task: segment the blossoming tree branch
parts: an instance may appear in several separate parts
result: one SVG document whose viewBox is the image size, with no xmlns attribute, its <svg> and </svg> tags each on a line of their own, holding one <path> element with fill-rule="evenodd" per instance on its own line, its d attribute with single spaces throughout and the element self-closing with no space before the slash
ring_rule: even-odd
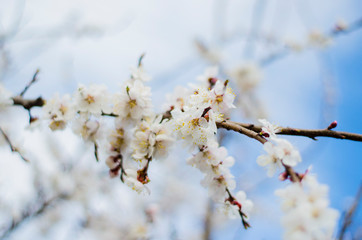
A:
<svg viewBox="0 0 362 240">
<path fill-rule="evenodd" d="M 37 81 L 39 70 L 35 73 L 32 79 L 20 94 L 15 95 L 0 85 L 0 108 L 2 112 L 9 108 L 21 106 L 29 112 L 29 121 L 31 125 L 46 123 L 52 131 L 60 131 L 69 127 L 87 143 L 94 145 L 94 153 L 97 161 L 105 161 L 109 169 L 110 178 L 117 177 L 135 191 L 141 194 L 152 194 L 147 187 L 155 176 L 148 175 L 153 161 L 169 161 L 168 153 L 177 140 L 182 143 L 181 148 L 188 150 L 191 156 L 185 162 L 198 169 L 204 177 L 200 184 L 208 189 L 209 196 L 225 214 L 231 217 L 240 217 L 244 229 L 251 228 L 253 203 L 242 189 L 235 190 L 236 184 L 230 169 L 234 163 L 234 158 L 228 154 L 228 150 L 218 142 L 217 133 L 219 128 L 235 131 L 263 144 L 265 154 L 258 157 L 255 162 L 266 169 L 267 176 L 272 177 L 277 174 L 280 181 L 290 181 L 285 188 L 277 190 L 276 194 L 281 198 L 284 214 L 282 221 L 287 239 L 331 239 L 339 213 L 329 207 L 328 186 L 320 184 L 309 168 L 302 172 L 296 172 L 293 168 L 302 161 L 300 153 L 283 135 L 302 136 L 315 140 L 320 137 L 325 137 L 357 141 L 362 141 L 362 134 L 335 131 L 338 122 L 333 122 L 324 129 L 300 129 L 274 125 L 263 119 L 259 119 L 260 125 L 236 122 L 229 120 L 230 113 L 235 108 L 234 101 L 236 96 L 229 81 L 220 79 L 215 68 L 209 69 L 187 88 L 179 87 L 169 96 L 163 108 L 164 112 L 156 113 L 152 105 L 150 87 L 146 86 L 150 78 L 145 72 L 142 63 L 143 55 L 139 61 L 138 66 L 132 69 L 130 78 L 122 84 L 114 94 L 110 93 L 104 85 L 79 86 L 77 90 L 71 95 L 60 96 L 56 94 L 50 99 L 45 100 L 41 97 L 34 99 L 27 99 L 25 95 L 28 88 Z M 31 159 L 26 158 L 20 150 L 12 143 L 11 134 L 0 126 L 1 134 L 11 151 L 16 152 L 31 165 Z M 31 110 L 35 107 L 42 107 L 43 114 L 40 118 L 33 116 Z M 99 159 L 100 148 L 107 152 L 107 159 Z"/>
</svg>

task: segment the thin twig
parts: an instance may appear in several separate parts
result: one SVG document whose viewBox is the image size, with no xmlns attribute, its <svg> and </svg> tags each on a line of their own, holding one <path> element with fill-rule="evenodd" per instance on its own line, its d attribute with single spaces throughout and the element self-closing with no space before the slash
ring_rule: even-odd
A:
<svg viewBox="0 0 362 240">
<path fill-rule="evenodd" d="M 212 225 L 213 211 L 213 202 L 209 199 L 207 206 L 204 222 L 204 227 L 203 240 L 210 240 L 211 238 Z"/>
<path fill-rule="evenodd" d="M 5 140 L 9 146 L 12 152 L 14 152 L 18 153 L 21 158 L 26 162 L 29 162 L 29 160 L 24 157 L 19 150 L 19 149 L 14 146 L 7 135 L 0 126 L 0 131 L 2 134 Z"/>
<path fill-rule="evenodd" d="M 351 33 L 362 28 L 362 18 L 359 19 L 349 24 L 349 26 L 345 29 L 340 29 L 335 27 L 331 30 L 329 32 L 326 37 L 333 38 L 337 37 L 344 34 L 346 34 Z M 272 54 L 261 60 L 260 63 L 263 66 L 265 66 L 283 58 L 287 56 L 293 52 L 292 48 L 286 47 L 279 51 Z"/>
<path fill-rule="evenodd" d="M 114 117 L 118 117 L 119 115 L 112 113 L 106 113 L 102 112 L 101 115 L 104 116 Z"/>
<path fill-rule="evenodd" d="M 145 56 L 145 53 L 141 54 L 141 56 L 139 58 L 138 63 L 138 67 L 141 67 L 142 65 L 142 61 Z"/>
<path fill-rule="evenodd" d="M 94 153 L 96 161 L 99 162 L 98 146 L 98 145 L 96 141 L 94 141 Z"/>
<path fill-rule="evenodd" d="M 336 131 L 327 129 L 304 129 L 285 127 L 279 127 L 279 131 L 275 134 L 282 135 L 302 136 L 307 137 L 316 140 L 317 137 L 328 137 L 332 138 L 349 140 L 356 141 L 362 141 L 362 134 L 353 133 L 347 132 Z M 236 124 L 242 127 L 246 128 L 255 132 L 259 133 L 262 131 L 262 127 L 252 124 L 241 123 L 237 123 L 232 121 L 226 121 L 224 122 L 230 123 L 234 125 Z"/>
<path fill-rule="evenodd" d="M 37 81 L 37 77 L 39 73 L 39 69 L 37 69 L 33 76 L 32 80 L 26 85 L 24 89 L 19 95 L 21 97 L 23 97 L 26 92 L 30 87 L 33 84 Z"/>
<path fill-rule="evenodd" d="M 42 214 L 43 212 L 47 210 L 50 205 L 55 202 L 69 197 L 69 195 L 65 194 L 60 194 L 42 202 L 40 206 L 35 209 L 37 210 L 32 211 L 30 210 L 23 213 L 20 219 L 14 220 L 12 222 L 8 227 L 8 228 L 3 231 L 0 236 L 0 239 L 4 239 L 7 237 L 21 225 L 27 221 L 29 219 L 37 216 Z"/>
<path fill-rule="evenodd" d="M 339 233 L 339 237 L 338 238 L 339 240 L 343 240 L 344 235 L 347 229 L 351 224 L 352 223 L 353 215 L 355 214 L 362 197 L 362 182 L 359 187 L 359 189 L 355 197 L 354 201 L 347 212 L 345 213 L 341 229 Z"/>
</svg>

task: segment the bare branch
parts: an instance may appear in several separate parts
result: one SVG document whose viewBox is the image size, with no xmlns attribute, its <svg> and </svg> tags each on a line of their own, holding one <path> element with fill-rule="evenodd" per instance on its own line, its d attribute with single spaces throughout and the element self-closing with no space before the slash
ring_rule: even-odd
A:
<svg viewBox="0 0 362 240">
<path fill-rule="evenodd" d="M 343 240 L 344 235 L 347 229 L 350 225 L 352 223 L 353 215 L 355 214 L 362 197 L 362 182 L 359 187 L 359 189 L 355 197 L 354 201 L 347 212 L 345 213 L 341 229 L 339 235 L 338 239 L 341 240 Z"/>
<path fill-rule="evenodd" d="M 235 122 L 224 120 L 225 121 L 218 122 L 216 123 L 218 128 L 223 128 L 228 130 L 232 130 L 238 132 L 256 140 L 263 144 L 266 142 L 267 142 L 267 140 L 261 136 L 258 132 L 251 130 Z"/>
<path fill-rule="evenodd" d="M 34 107 L 41 107 L 45 104 L 45 100 L 41 97 L 39 97 L 35 99 L 24 99 L 24 98 L 20 96 L 16 96 L 12 98 L 14 105 L 23 106 L 25 109 L 29 110 Z"/>
<path fill-rule="evenodd" d="M 94 141 L 94 153 L 96 161 L 99 162 L 99 156 L 98 149 L 99 147 L 96 141 Z"/>
<path fill-rule="evenodd" d="M 23 97 L 26 92 L 30 87 L 33 84 L 37 81 L 37 77 L 39 73 L 39 69 L 37 69 L 33 76 L 32 80 L 26 85 L 24 89 L 19 95 L 21 97 Z"/>
<path fill-rule="evenodd" d="M 19 150 L 19 149 L 14 146 L 7 135 L 0 126 L 0 131 L 2 134 L 5 140 L 8 144 L 12 152 L 14 152 L 18 153 L 21 158 L 26 162 L 29 162 L 29 160 L 24 157 Z"/>
<path fill-rule="evenodd" d="M 280 127 L 279 130 L 278 135 L 283 135 L 302 136 L 310 138 L 316 140 L 316 137 L 328 137 L 332 138 L 349 140 L 356 141 L 362 141 L 362 134 L 352 133 L 347 132 L 335 131 L 327 129 L 304 129 L 285 127 Z M 232 121 L 226 121 L 224 122 L 230 123 L 238 125 L 242 127 L 253 131 L 259 134 L 262 130 L 262 128 L 263 127 L 252 124 L 241 123 L 237 123 Z M 235 130 L 233 131 L 237 131 L 239 130 Z M 221 125 L 222 126 L 225 124 Z"/>
</svg>

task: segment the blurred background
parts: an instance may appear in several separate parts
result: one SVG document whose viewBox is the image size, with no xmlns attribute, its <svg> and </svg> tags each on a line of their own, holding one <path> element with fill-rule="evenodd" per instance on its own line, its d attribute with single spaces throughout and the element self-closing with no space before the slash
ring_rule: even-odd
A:
<svg viewBox="0 0 362 240">
<path fill-rule="evenodd" d="M 142 64 L 153 79 L 147 84 L 152 87 L 153 100 L 157 112 L 161 112 L 167 93 L 172 93 L 177 85 L 186 87 L 211 66 L 219 66 L 219 78 L 229 79 L 237 95 L 237 107 L 230 116 L 233 121 L 256 123 L 258 118 L 265 118 L 277 125 L 304 128 L 325 128 L 335 120 L 339 121 L 337 130 L 362 133 L 362 46 L 362 2 L 357 0 L 292 0 L 221 0 L 177 1 L 155 0 L 142 1 L 108 0 L 67 0 L 57 1 L 35 0 L 0 0 L 0 82 L 15 95 L 22 91 L 36 70 L 40 68 L 39 81 L 26 92 L 26 98 L 43 97 L 47 100 L 57 92 L 61 94 L 74 92 L 79 84 L 105 84 L 111 92 L 115 92 L 121 83 L 129 78 L 131 66 L 135 66 L 140 55 L 146 53 Z M 28 117 L 25 109 L 15 108 L 5 114 L 0 114 L 0 123 L 31 162 L 26 164 L 18 155 L 10 153 L 8 145 L 0 145 L 0 238 L 6 239 L 278 239 L 282 236 L 280 203 L 273 191 L 288 184 L 266 176 L 265 170 L 258 166 L 255 160 L 263 151 L 261 145 L 241 135 L 224 131 L 222 143 L 236 160 L 232 172 L 236 177 L 237 189 L 244 190 L 256 205 L 250 220 L 252 228 L 246 231 L 242 227 L 239 219 L 228 220 L 217 212 L 207 198 L 207 191 L 199 184 L 203 174 L 184 163 L 190 155 L 183 151 L 182 144 L 176 143 L 173 151 L 167 160 L 152 164 L 149 196 L 138 195 L 117 179 L 110 179 L 102 155 L 99 164 L 95 161 L 92 147 L 86 145 L 69 130 L 53 133 L 45 127 L 28 127 Z M 320 183 L 329 185 L 331 206 L 343 213 L 352 202 L 362 180 L 362 143 L 343 140 L 321 138 L 317 141 L 299 137 L 286 137 L 301 151 L 303 162 L 296 169 L 302 172 L 311 165 Z M 345 236 L 345 239 L 362 239 L 362 212 L 360 208 Z M 41 112 L 33 111 L 35 116 Z"/>
</svg>

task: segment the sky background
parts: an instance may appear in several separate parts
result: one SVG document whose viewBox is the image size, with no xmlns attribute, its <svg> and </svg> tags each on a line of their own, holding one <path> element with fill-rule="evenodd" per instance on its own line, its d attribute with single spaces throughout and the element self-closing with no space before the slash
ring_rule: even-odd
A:
<svg viewBox="0 0 362 240">
<path fill-rule="evenodd" d="M 47 1 L 43 0 L 25 1 L 12 1 L 0 0 L 0 40 L 1 54 L 7 55 L 8 65 L 0 71 L 2 83 L 14 92 L 20 92 L 38 67 L 41 71 L 40 81 L 28 91 L 28 97 L 42 96 L 49 99 L 56 91 L 61 94 L 73 92 L 79 84 L 103 83 L 113 92 L 129 75 L 129 67 L 135 65 L 140 55 L 145 52 L 144 66 L 153 79 L 151 83 L 154 105 L 160 107 L 165 99 L 165 93 L 171 93 L 176 85 L 187 86 L 211 64 L 201 57 L 195 46 L 195 40 L 201 41 L 213 49 L 220 49 L 225 65 L 231 67 L 241 63 L 260 60 L 276 50 L 286 41 L 305 43 L 310 31 L 317 30 L 327 34 L 341 18 L 347 23 L 361 19 L 362 2 L 357 0 L 320 0 L 316 1 L 258 0 L 243 1 L 233 0 L 168 1 L 164 0 L 132 1 L 117 0 L 95 1 Z M 263 78 L 256 94 L 265 106 L 268 121 L 285 126 L 308 128 L 326 128 L 334 119 L 338 121 L 337 130 L 362 133 L 362 46 L 362 29 L 336 37 L 328 48 L 315 48 L 299 52 L 294 52 L 263 67 Z M 236 163 L 232 171 L 236 177 L 239 189 L 245 189 L 250 197 L 261 207 L 252 219 L 253 229 L 242 231 L 238 220 L 227 222 L 221 229 L 215 228 L 212 239 L 280 239 L 281 229 L 275 215 L 280 215 L 279 202 L 273 191 L 286 185 L 275 179 L 266 178 L 264 171 L 254 161 L 263 151 L 259 144 L 235 133 L 228 133 L 225 143 L 231 155 L 235 157 Z M 296 169 L 303 172 L 310 164 L 320 183 L 329 185 L 331 206 L 343 212 L 355 195 L 362 179 L 362 144 L 357 142 L 321 138 L 315 141 L 305 138 L 287 137 L 301 151 L 303 162 Z M 360 208 L 351 227 L 352 232 L 362 232 L 362 212 Z M 234 121 L 256 122 L 236 112 L 231 116 Z M 186 218 L 180 220 L 183 231 L 189 231 Z M 252 33 L 263 37 L 256 41 L 247 41 Z M 278 45 L 263 43 L 267 37 L 274 38 Z M 331 93 L 331 101 L 326 101 L 325 92 Z M 17 25 L 15 34 L 10 32 Z"/>
</svg>

